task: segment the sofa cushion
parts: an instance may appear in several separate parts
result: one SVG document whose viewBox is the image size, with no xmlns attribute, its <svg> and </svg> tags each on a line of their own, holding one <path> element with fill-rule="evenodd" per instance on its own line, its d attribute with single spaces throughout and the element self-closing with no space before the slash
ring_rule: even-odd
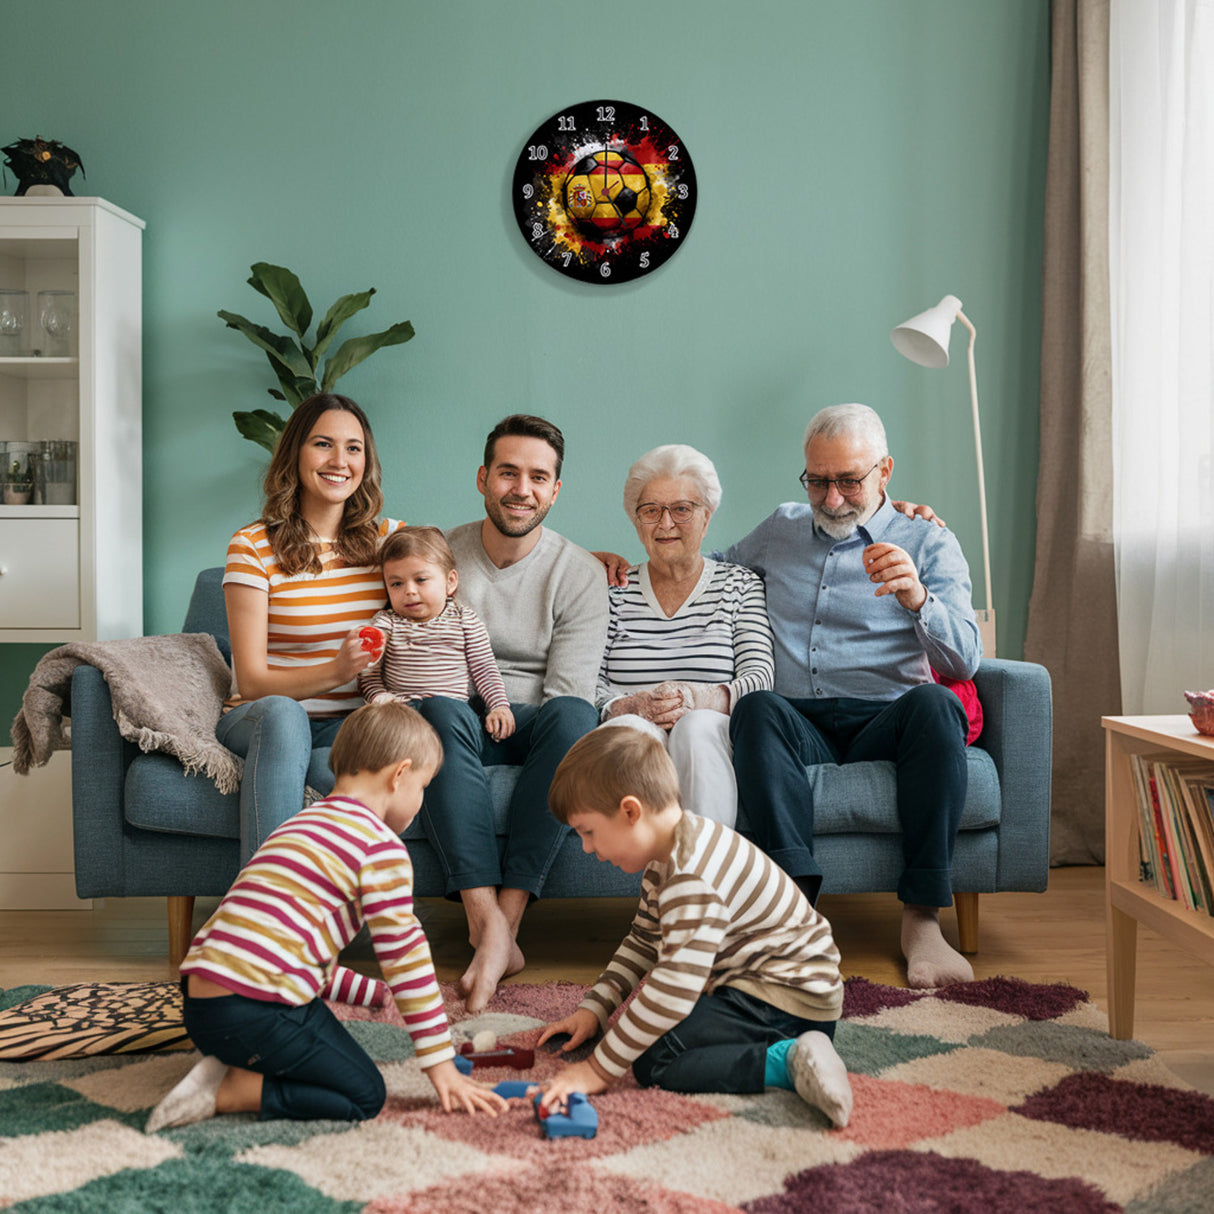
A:
<svg viewBox="0 0 1214 1214">
<path fill-rule="evenodd" d="M 841 766 L 819 765 L 807 769 L 814 793 L 815 817 L 814 836 L 837 834 L 899 834 L 901 829 L 896 809 L 896 784 L 894 763 L 882 761 L 850 764 Z M 968 783 L 966 800 L 959 829 L 964 832 L 997 826 L 1001 817 L 1002 802 L 997 771 L 989 753 L 979 747 L 971 747 L 966 750 Z"/>
<path fill-rule="evenodd" d="M 136 756 L 127 771 L 125 802 L 128 824 L 147 830 L 237 839 L 239 835 L 239 802 L 237 794 L 221 794 L 206 777 L 186 775 L 178 762 L 166 755 L 154 753 Z M 893 762 L 867 762 L 841 766 L 823 765 L 807 768 L 815 797 L 815 834 L 900 834 L 896 809 L 895 769 Z M 978 746 L 967 749 L 968 791 L 960 829 L 964 832 L 997 826 L 1001 812 L 999 781 L 991 756 Z M 497 835 L 505 836 L 511 795 L 520 769 L 497 765 L 486 769 Z M 330 791 L 333 779 L 327 768 L 328 750 L 315 750 L 308 774 L 308 783 L 322 792 Z M 406 842 L 426 838 L 420 814 L 403 833 Z M 745 829 L 744 817 L 737 824 Z"/>
<path fill-rule="evenodd" d="M 224 794 L 204 775 L 187 775 L 180 763 L 170 756 L 157 753 L 136 755 L 126 771 L 123 803 L 126 820 L 131 826 L 154 831 L 235 839 L 239 839 L 239 793 Z"/>
</svg>

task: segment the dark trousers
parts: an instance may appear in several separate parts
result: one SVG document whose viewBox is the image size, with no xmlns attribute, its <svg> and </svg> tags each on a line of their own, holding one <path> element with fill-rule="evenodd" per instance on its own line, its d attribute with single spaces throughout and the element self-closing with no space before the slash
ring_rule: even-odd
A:
<svg viewBox="0 0 1214 1214">
<path fill-rule="evenodd" d="M 660 1038 L 633 1063 L 633 1073 L 639 1084 L 680 1092 L 754 1093 L 764 1090 L 767 1047 L 815 1028 L 833 1039 L 836 1022 L 813 1021 L 798 1017 L 737 989 L 725 985 L 700 998 L 686 1018 Z"/>
<path fill-rule="evenodd" d="M 905 903 L 939 907 L 952 905 L 951 863 L 967 787 L 965 744 L 967 722 L 961 700 L 950 690 L 934 683 L 913 688 L 892 702 L 848 699 L 790 699 L 765 690 L 741 697 L 732 713 L 730 727 L 740 809 L 748 825 L 745 833 L 815 899 L 823 877 L 813 855 L 814 803 L 805 767 L 825 763 L 841 764 L 890 759 L 896 764 L 897 808 L 902 830 L 904 865 L 897 896 Z"/>
<path fill-rule="evenodd" d="M 319 998 L 299 1007 L 233 995 L 210 998 L 194 998 L 184 995 L 184 1022 L 191 1039 L 199 1050 L 230 1066 L 258 1072 L 264 1076 L 260 1119 L 363 1120 L 376 1116 L 386 1100 L 386 1087 L 377 1066 Z"/>
<path fill-rule="evenodd" d="M 465 701 L 435 695 L 416 702 L 417 708 L 438 732 L 445 752 L 442 766 L 427 788 L 420 816 L 427 835 L 437 852 L 445 874 L 448 896 L 469 887 L 500 886 L 525 890 L 537 897 L 568 828 L 557 822 L 548 809 L 548 790 L 557 766 L 572 744 L 598 724 L 597 712 L 589 702 L 576 697 L 557 697 L 540 705 L 510 705 L 516 721 L 516 732 L 500 742 L 489 737 L 477 712 Z M 523 768 L 510 800 L 506 853 L 500 857 L 485 767 L 514 764 Z"/>
</svg>

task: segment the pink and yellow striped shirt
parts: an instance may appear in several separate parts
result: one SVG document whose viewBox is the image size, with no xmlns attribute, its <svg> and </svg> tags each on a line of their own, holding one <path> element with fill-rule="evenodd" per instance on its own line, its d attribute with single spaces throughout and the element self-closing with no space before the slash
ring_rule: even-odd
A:
<svg viewBox="0 0 1214 1214">
<path fill-rule="evenodd" d="M 384 978 L 409 1031 L 423 1070 L 455 1056 L 427 939 L 412 907 L 413 872 L 408 852 L 398 835 L 360 801 L 334 795 L 297 813 L 268 836 L 194 940 L 180 970 L 184 974 L 198 974 L 244 997 L 299 1006 L 319 996 L 343 997 L 348 1001 L 371 1003 L 375 985 L 337 964 L 338 955 L 366 923 Z"/>
</svg>

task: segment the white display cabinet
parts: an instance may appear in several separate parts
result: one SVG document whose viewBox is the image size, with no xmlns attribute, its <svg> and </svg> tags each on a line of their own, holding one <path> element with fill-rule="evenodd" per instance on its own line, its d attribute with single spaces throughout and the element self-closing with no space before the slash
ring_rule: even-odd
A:
<svg viewBox="0 0 1214 1214">
<path fill-rule="evenodd" d="M 142 634 L 141 267 L 142 221 L 100 198 L 0 197 L 0 301 L 28 300 L 23 335 L 15 336 L 0 314 L 0 443 L 40 445 L 52 440 L 76 444 L 76 483 L 62 478 L 49 489 L 43 480 L 26 503 L 6 457 L 0 476 L 9 491 L 0 495 L 0 642 L 53 643 L 135 636 Z M 69 334 L 60 326 L 43 324 L 39 299 L 48 291 L 68 292 L 57 299 L 73 315 Z"/>
</svg>

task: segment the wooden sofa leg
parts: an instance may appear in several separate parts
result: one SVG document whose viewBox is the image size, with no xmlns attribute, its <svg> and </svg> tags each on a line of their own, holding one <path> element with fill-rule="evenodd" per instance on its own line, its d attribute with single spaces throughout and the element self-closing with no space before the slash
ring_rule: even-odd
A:
<svg viewBox="0 0 1214 1214">
<path fill-rule="evenodd" d="M 169 943 L 169 958 L 172 966 L 175 970 L 184 959 L 192 937 L 192 923 L 195 898 L 191 896 L 169 896 L 167 900 Z"/>
<path fill-rule="evenodd" d="M 956 912 L 960 950 L 963 953 L 978 953 L 979 919 L 979 895 L 975 892 L 958 892 L 954 891 L 954 903 Z"/>
</svg>

